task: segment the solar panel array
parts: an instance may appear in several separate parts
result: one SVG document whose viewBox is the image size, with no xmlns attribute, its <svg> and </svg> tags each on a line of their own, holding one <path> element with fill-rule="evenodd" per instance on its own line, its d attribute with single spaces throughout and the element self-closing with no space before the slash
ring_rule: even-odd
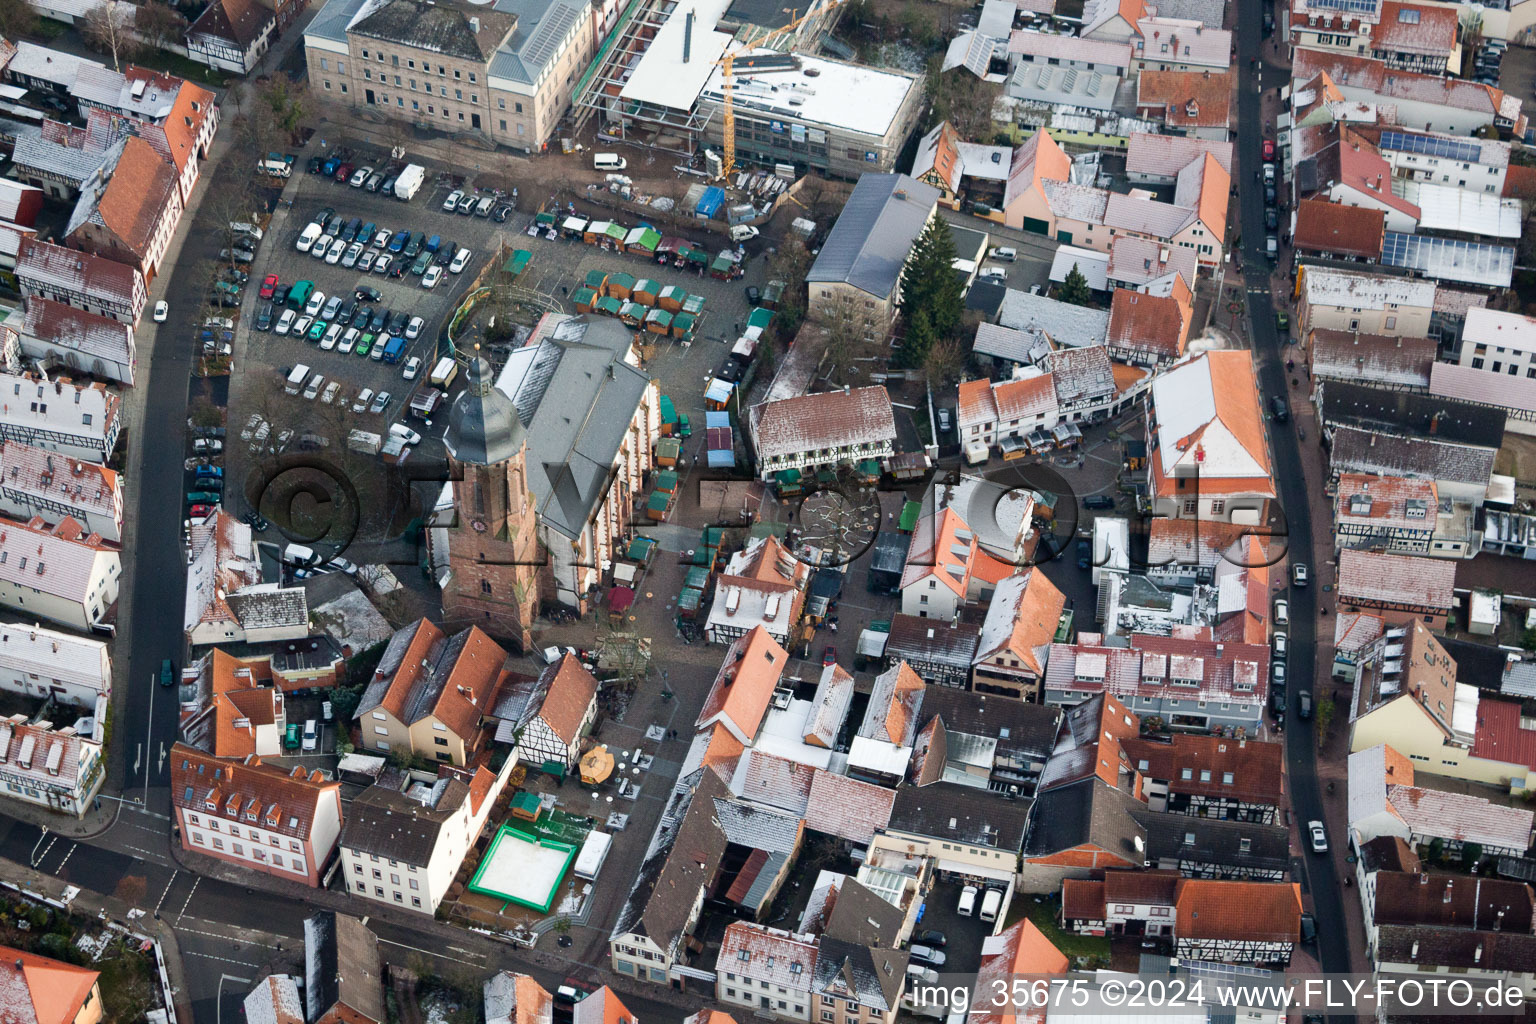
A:
<svg viewBox="0 0 1536 1024">
<path fill-rule="evenodd" d="M 1481 148 L 1478 144 L 1434 136 L 1388 131 L 1381 132 L 1381 148 L 1466 162 L 1480 162 Z"/>
<path fill-rule="evenodd" d="M 1377 11 L 1379 5 L 1377 0 L 1308 0 L 1306 7 L 1314 9 L 1324 9 L 1360 13 L 1373 13 Z"/>
<path fill-rule="evenodd" d="M 1510 287 L 1516 252 L 1513 248 L 1445 238 L 1386 232 L 1384 236 L 1382 264 L 1412 269 L 1433 278 L 1502 287 Z"/>
<path fill-rule="evenodd" d="M 522 53 L 523 60 L 535 68 L 542 69 L 554 55 L 561 41 L 567 34 L 578 18 L 578 13 L 574 8 L 561 4 L 552 9 L 539 27 L 536 34 Z"/>
</svg>

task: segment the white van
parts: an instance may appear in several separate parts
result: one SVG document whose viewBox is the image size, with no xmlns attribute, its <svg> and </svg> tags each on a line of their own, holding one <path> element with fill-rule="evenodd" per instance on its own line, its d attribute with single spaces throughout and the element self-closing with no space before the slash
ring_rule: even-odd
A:
<svg viewBox="0 0 1536 1024">
<path fill-rule="evenodd" d="M 285 390 L 288 394 L 297 394 L 303 390 L 303 386 L 311 371 L 307 365 L 300 364 L 295 366 L 286 379 Z"/>
<path fill-rule="evenodd" d="M 627 169 L 627 160 L 614 153 L 595 153 L 593 159 L 594 169 L 601 171 L 622 171 Z"/>
<path fill-rule="evenodd" d="M 311 222 L 303 230 L 296 241 L 295 246 L 299 252 L 310 252 L 316 241 L 323 233 L 322 226 L 317 222 Z"/>
<path fill-rule="evenodd" d="M 305 545 L 290 543 L 283 550 L 283 562 L 298 567 L 309 567 L 315 564 L 315 553 L 313 549 Z"/>
<path fill-rule="evenodd" d="M 1002 892 L 995 888 L 988 888 L 983 898 L 979 916 L 982 921 L 989 922 L 996 922 L 1002 902 Z"/>
<path fill-rule="evenodd" d="M 963 889 L 957 907 L 957 912 L 960 916 L 969 917 L 973 915 L 978 894 L 978 888 L 973 885 L 966 885 Z"/>
<path fill-rule="evenodd" d="M 314 400 L 319 394 L 321 389 L 325 383 L 325 379 L 323 375 L 316 373 L 310 380 L 304 390 L 303 397 L 308 400 Z"/>
<path fill-rule="evenodd" d="M 310 719 L 304 723 L 302 737 L 302 749 L 307 752 L 316 750 L 318 745 L 318 728 L 316 720 Z"/>
<path fill-rule="evenodd" d="M 966 443 L 964 452 L 966 460 L 969 465 L 979 465 L 987 462 L 990 454 L 989 447 L 985 441 L 975 440 Z"/>
</svg>

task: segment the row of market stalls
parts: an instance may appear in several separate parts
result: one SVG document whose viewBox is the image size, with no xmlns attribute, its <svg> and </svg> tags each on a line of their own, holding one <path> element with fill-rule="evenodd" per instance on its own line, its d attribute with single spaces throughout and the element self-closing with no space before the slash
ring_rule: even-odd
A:
<svg viewBox="0 0 1536 1024">
<path fill-rule="evenodd" d="M 691 269 L 702 275 L 706 273 L 721 280 L 734 280 L 744 275 L 740 250 L 711 250 L 679 236 L 666 236 L 648 223 L 629 228 L 613 220 L 586 217 L 576 213 L 573 204 L 565 212 L 549 211 L 538 213 L 526 231 L 529 236 L 578 241 L 610 251 L 633 255 L 680 269 Z"/>
<path fill-rule="evenodd" d="M 690 293 L 679 285 L 662 286 L 653 279 L 636 277 L 627 273 L 592 270 L 586 273 L 582 286 L 571 296 L 578 313 L 598 313 L 616 318 L 631 328 L 691 342 L 702 319 L 706 301 L 703 296 Z"/>
</svg>

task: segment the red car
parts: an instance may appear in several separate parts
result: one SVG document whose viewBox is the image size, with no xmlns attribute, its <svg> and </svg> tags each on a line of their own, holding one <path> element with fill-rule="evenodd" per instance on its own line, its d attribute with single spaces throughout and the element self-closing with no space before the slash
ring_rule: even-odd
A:
<svg viewBox="0 0 1536 1024">
<path fill-rule="evenodd" d="M 1271 139 L 1264 139 L 1262 145 L 1262 159 L 1265 161 L 1273 161 L 1275 157 L 1275 142 Z"/>
<path fill-rule="evenodd" d="M 355 167 L 351 162 L 342 162 L 338 167 L 333 177 L 336 181 L 345 183 L 350 177 Z"/>
<path fill-rule="evenodd" d="M 823 666 L 830 666 L 836 664 L 837 654 L 837 648 L 833 645 L 829 645 L 824 649 Z"/>
<path fill-rule="evenodd" d="M 193 519 L 203 519 L 212 513 L 213 506 L 206 504 L 193 504 L 189 510 L 189 517 Z"/>
<path fill-rule="evenodd" d="M 264 279 L 259 291 L 259 296 L 264 299 L 271 298 L 279 284 L 279 278 L 277 274 L 269 274 Z"/>
</svg>

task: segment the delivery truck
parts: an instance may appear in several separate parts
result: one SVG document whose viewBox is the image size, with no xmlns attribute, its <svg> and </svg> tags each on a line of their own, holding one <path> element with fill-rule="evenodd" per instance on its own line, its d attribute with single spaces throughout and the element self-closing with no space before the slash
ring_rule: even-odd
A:
<svg viewBox="0 0 1536 1024">
<path fill-rule="evenodd" d="M 275 159 L 271 155 L 257 162 L 257 171 L 270 177 L 286 179 L 291 175 L 291 166 L 280 157 Z"/>
<path fill-rule="evenodd" d="M 396 176 L 394 187 L 394 193 L 397 199 L 404 201 L 408 201 L 413 198 L 423 183 L 425 176 L 425 167 L 415 164 L 409 164 Z"/>
</svg>

